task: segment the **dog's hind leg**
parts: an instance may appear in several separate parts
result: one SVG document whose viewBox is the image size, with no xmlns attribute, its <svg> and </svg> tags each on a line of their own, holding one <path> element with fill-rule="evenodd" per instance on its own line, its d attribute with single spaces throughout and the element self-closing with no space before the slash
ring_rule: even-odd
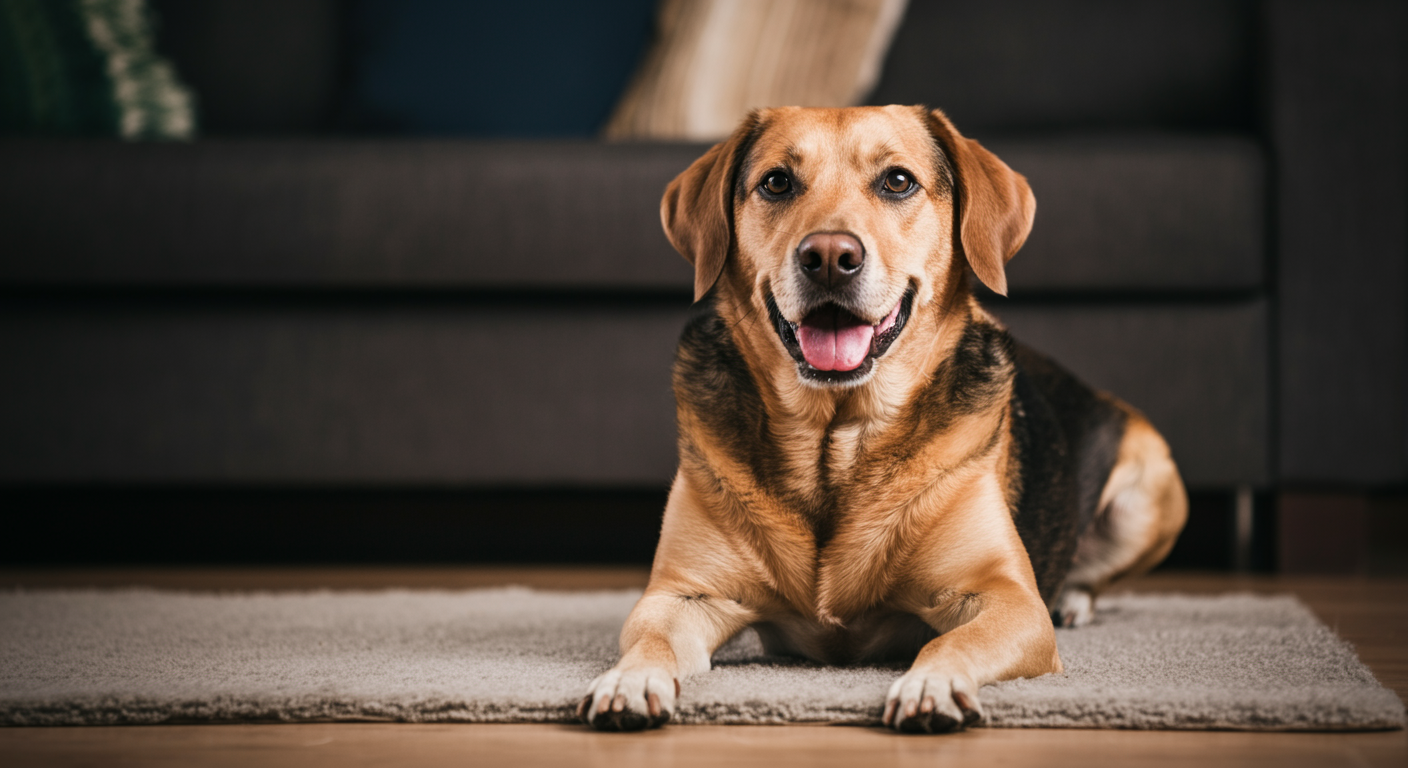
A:
<svg viewBox="0 0 1408 768">
<path fill-rule="evenodd" d="M 1173 545 L 1187 518 L 1187 495 L 1165 441 L 1140 413 L 1130 412 L 1117 460 L 1103 490 L 1095 516 L 1078 542 L 1072 567 L 1052 608 L 1052 617 L 1058 626 L 1073 627 L 1088 623 L 1093 618 L 1095 598 L 1118 579 L 1145 573 L 1165 558 Z"/>
</svg>

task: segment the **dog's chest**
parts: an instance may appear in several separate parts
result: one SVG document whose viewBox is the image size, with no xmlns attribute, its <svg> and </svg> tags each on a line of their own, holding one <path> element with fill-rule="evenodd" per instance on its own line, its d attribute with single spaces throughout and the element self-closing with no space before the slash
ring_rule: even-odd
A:
<svg viewBox="0 0 1408 768">
<path fill-rule="evenodd" d="M 818 461 L 827 468 L 827 477 L 839 479 L 856 478 L 856 465 L 861 456 L 861 447 L 867 434 L 869 425 L 862 423 L 840 425 L 825 434 L 822 442 L 823 450 L 819 452 Z"/>
<path fill-rule="evenodd" d="M 838 426 L 793 427 L 775 441 L 774 445 L 785 446 L 779 452 L 786 456 L 785 470 L 772 479 L 774 488 L 785 489 L 785 503 L 797 510 L 810 524 L 818 547 L 825 546 L 837 524 L 887 492 L 882 478 L 901 468 L 889 457 L 876 457 L 866 448 L 876 431 L 873 424 L 850 423 Z"/>
</svg>

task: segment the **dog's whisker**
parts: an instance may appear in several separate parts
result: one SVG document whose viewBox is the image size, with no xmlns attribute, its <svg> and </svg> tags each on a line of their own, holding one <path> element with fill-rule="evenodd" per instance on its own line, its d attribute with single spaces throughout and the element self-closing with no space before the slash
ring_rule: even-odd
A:
<svg viewBox="0 0 1408 768">
<path fill-rule="evenodd" d="M 751 320 L 758 316 L 757 308 L 750 302 L 748 310 L 744 315 L 740 317 L 736 323 L 732 326 L 730 326 L 730 330 L 739 330 L 744 322 Z"/>
</svg>

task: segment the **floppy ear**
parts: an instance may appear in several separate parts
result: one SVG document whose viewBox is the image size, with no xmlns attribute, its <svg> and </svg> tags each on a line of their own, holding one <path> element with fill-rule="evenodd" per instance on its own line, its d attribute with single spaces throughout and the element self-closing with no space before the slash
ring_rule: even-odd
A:
<svg viewBox="0 0 1408 768">
<path fill-rule="evenodd" d="M 975 141 L 962 136 L 942 111 L 934 110 L 928 114 L 930 130 L 950 159 L 955 173 L 955 203 L 958 208 L 961 250 L 973 271 L 988 288 L 1005 297 L 1007 288 L 1004 266 L 1024 243 L 1033 226 L 1036 204 L 1027 180 Z"/>
<path fill-rule="evenodd" d="M 701 299 L 715 283 L 722 272 L 733 239 L 733 197 L 737 170 L 759 120 L 755 112 L 749 115 L 727 140 L 714 146 L 669 184 L 661 202 L 660 215 L 665 234 L 674 248 L 695 267 L 694 301 Z"/>
</svg>

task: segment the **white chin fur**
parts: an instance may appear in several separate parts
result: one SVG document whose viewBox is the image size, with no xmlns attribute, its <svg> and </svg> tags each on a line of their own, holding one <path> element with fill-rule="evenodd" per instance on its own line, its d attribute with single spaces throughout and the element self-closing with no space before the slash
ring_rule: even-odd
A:
<svg viewBox="0 0 1408 768">
<path fill-rule="evenodd" d="M 823 381 L 803 375 L 799 369 L 798 378 L 804 385 L 814 389 L 823 390 L 832 390 L 856 388 L 864 385 L 874 378 L 877 369 L 880 363 L 880 359 L 874 359 L 869 371 L 857 378 L 840 381 Z"/>
</svg>

